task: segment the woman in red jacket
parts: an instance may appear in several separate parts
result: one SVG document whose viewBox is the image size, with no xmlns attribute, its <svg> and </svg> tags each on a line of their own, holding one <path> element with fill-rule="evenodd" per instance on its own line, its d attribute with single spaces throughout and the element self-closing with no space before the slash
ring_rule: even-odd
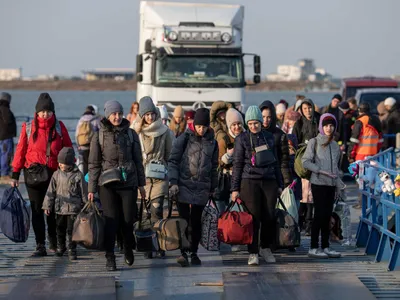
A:
<svg viewBox="0 0 400 300">
<path fill-rule="evenodd" d="M 31 256 L 47 256 L 45 245 L 45 221 L 42 206 L 52 174 L 57 170 L 58 166 L 57 158 L 58 154 L 63 147 L 73 147 L 67 130 L 64 124 L 56 119 L 54 104 L 48 93 L 42 93 L 39 98 L 35 107 L 36 111 L 33 122 L 27 123 L 23 123 L 16 151 L 13 162 L 12 186 L 18 186 L 21 169 L 24 170 L 24 177 L 29 198 L 31 202 L 32 214 L 32 224 L 35 235 L 37 247 Z M 49 250 L 55 251 L 57 246 L 56 229 L 55 217 L 54 213 L 47 217 L 47 229 L 49 241 Z M 46 170 L 43 172 L 39 172 L 39 176 L 37 175 L 39 170 Z"/>
</svg>

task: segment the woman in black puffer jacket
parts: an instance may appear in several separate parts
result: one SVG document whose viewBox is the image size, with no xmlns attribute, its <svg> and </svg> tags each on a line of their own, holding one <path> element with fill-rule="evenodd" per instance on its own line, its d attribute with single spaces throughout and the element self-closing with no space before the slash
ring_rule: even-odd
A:
<svg viewBox="0 0 400 300">
<path fill-rule="evenodd" d="M 217 174 L 218 162 L 218 145 L 214 138 L 214 133 L 210 126 L 209 110 L 205 108 L 199 108 L 196 113 L 193 123 L 189 124 L 189 128 L 174 142 L 171 154 L 168 163 L 168 175 L 170 183 L 170 195 L 177 195 L 177 205 L 180 216 L 186 220 L 192 227 L 191 250 L 191 265 L 199 265 L 201 262 L 197 255 L 197 251 L 201 236 L 201 218 L 203 210 L 211 194 L 213 194 L 217 184 L 218 178 Z M 187 253 L 187 249 L 181 249 L 181 255 L 176 261 L 183 267 L 189 265 Z"/>
<path fill-rule="evenodd" d="M 232 201 L 236 201 L 240 192 L 240 197 L 253 216 L 254 227 L 252 244 L 247 246 L 250 254 L 248 262 L 249 265 L 258 265 L 259 242 L 258 239 L 260 227 L 260 222 L 262 228 L 261 245 L 261 249 L 260 253 L 266 261 L 270 263 L 275 261 L 270 248 L 274 244 L 275 238 L 275 218 L 274 214 L 278 195 L 281 191 L 282 183 L 277 157 L 277 153 L 273 135 L 267 131 L 262 131 L 262 115 L 260 109 L 256 106 L 250 106 L 247 111 L 245 119 L 250 131 L 243 132 L 236 138 L 233 158 L 232 191 Z M 255 160 L 256 152 L 269 151 L 268 162 L 261 165 Z"/>
</svg>

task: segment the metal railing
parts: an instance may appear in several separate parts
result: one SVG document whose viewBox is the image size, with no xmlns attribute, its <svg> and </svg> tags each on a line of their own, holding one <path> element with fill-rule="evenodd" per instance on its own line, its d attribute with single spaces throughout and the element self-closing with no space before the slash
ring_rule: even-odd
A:
<svg viewBox="0 0 400 300">
<path fill-rule="evenodd" d="M 388 271 L 392 271 L 400 266 L 400 259 L 399 255 L 400 247 L 400 197 L 396 197 L 393 193 L 382 192 L 378 190 L 382 186 L 376 182 L 380 180 L 378 174 L 384 171 L 388 173 L 392 180 L 397 176 L 398 168 L 398 163 L 397 161 L 400 151 L 390 148 L 372 157 L 365 160 L 359 164 L 359 186 L 362 199 L 362 211 L 356 237 L 357 240 L 356 245 L 360 247 L 365 247 L 365 253 L 368 255 L 375 255 L 375 262 L 388 262 Z M 369 168 L 373 168 L 376 173 L 374 182 L 369 181 L 366 176 Z M 374 161 L 380 165 L 374 165 L 370 163 Z"/>
</svg>

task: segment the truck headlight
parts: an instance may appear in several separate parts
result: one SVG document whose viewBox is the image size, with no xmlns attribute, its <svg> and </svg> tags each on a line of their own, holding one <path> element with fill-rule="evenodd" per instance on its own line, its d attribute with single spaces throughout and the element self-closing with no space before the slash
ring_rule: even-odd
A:
<svg viewBox="0 0 400 300">
<path fill-rule="evenodd" d="M 232 37 L 229 33 L 223 33 L 221 37 L 221 40 L 226 43 L 230 42 Z"/>
<path fill-rule="evenodd" d="M 178 34 L 174 31 L 172 31 L 168 33 L 168 39 L 172 41 L 176 41 L 178 38 Z"/>
</svg>

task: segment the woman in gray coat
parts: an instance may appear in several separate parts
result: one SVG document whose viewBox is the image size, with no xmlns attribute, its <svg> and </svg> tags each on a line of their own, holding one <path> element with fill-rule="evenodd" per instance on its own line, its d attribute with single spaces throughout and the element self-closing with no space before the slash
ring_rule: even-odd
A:
<svg viewBox="0 0 400 300">
<path fill-rule="evenodd" d="M 311 244 L 308 256 L 317 258 L 340 257 L 341 254 L 329 248 L 330 226 L 330 221 L 332 214 L 339 171 L 338 165 L 340 160 L 341 152 L 337 143 L 334 139 L 334 134 L 337 127 L 337 123 L 336 119 L 332 114 L 326 113 L 321 116 L 319 123 L 319 134 L 308 142 L 306 150 L 302 160 L 304 167 L 312 172 L 310 180 L 315 212 L 314 213 L 314 219 L 311 229 Z M 321 242 L 322 252 L 319 248 L 319 236 L 321 232 Z"/>
<path fill-rule="evenodd" d="M 191 249 L 181 249 L 181 255 L 176 261 L 183 267 L 189 265 L 187 251 L 190 250 L 191 254 L 191 265 L 200 265 L 201 262 L 197 254 L 198 247 L 201 236 L 201 218 L 203 210 L 208 201 L 209 197 L 213 194 L 217 184 L 218 178 L 217 174 L 218 162 L 218 145 L 214 138 L 214 133 L 210 127 L 210 111 L 205 108 L 201 108 L 196 111 L 194 121 L 185 132 L 184 134 L 180 135 L 173 145 L 172 151 L 168 163 L 168 173 L 170 184 L 170 195 L 177 195 L 177 205 L 180 216 L 185 219 L 192 226 L 191 245 Z"/>
<path fill-rule="evenodd" d="M 140 99 L 140 104 L 139 115 L 141 119 L 136 122 L 134 126 L 140 140 L 144 167 L 150 169 L 156 163 L 158 169 L 163 168 L 167 169 L 167 162 L 171 152 L 173 140 L 175 139 L 173 133 L 162 121 L 159 110 L 155 106 L 152 99 L 147 96 Z M 152 177 L 146 172 L 146 192 L 149 202 L 146 204 L 150 207 L 151 217 L 151 222 L 154 224 L 159 220 L 163 219 L 163 209 L 164 199 L 168 192 L 168 178 L 166 174 L 161 178 Z M 157 257 L 165 257 L 165 252 L 161 250 L 157 253 Z M 146 258 L 152 258 L 152 251 L 144 254 Z"/>
<path fill-rule="evenodd" d="M 123 118 L 123 109 L 120 103 L 116 101 L 107 101 L 104 106 L 105 116 L 100 123 L 100 129 L 95 134 L 91 140 L 89 160 L 89 173 L 88 200 L 93 201 L 94 195 L 97 191 L 98 186 L 100 186 L 99 193 L 105 219 L 105 232 L 106 270 L 111 271 L 116 270 L 116 265 L 114 251 L 117 228 L 122 228 L 124 247 L 125 264 L 133 265 L 134 259 L 132 248 L 134 243 L 133 238 L 133 225 L 136 220 L 137 212 L 137 206 L 136 202 L 138 194 L 138 187 L 142 198 L 146 197 L 145 188 L 145 177 L 142 159 L 142 155 L 138 136 L 135 131 L 129 128 L 130 124 L 129 121 Z"/>
</svg>

